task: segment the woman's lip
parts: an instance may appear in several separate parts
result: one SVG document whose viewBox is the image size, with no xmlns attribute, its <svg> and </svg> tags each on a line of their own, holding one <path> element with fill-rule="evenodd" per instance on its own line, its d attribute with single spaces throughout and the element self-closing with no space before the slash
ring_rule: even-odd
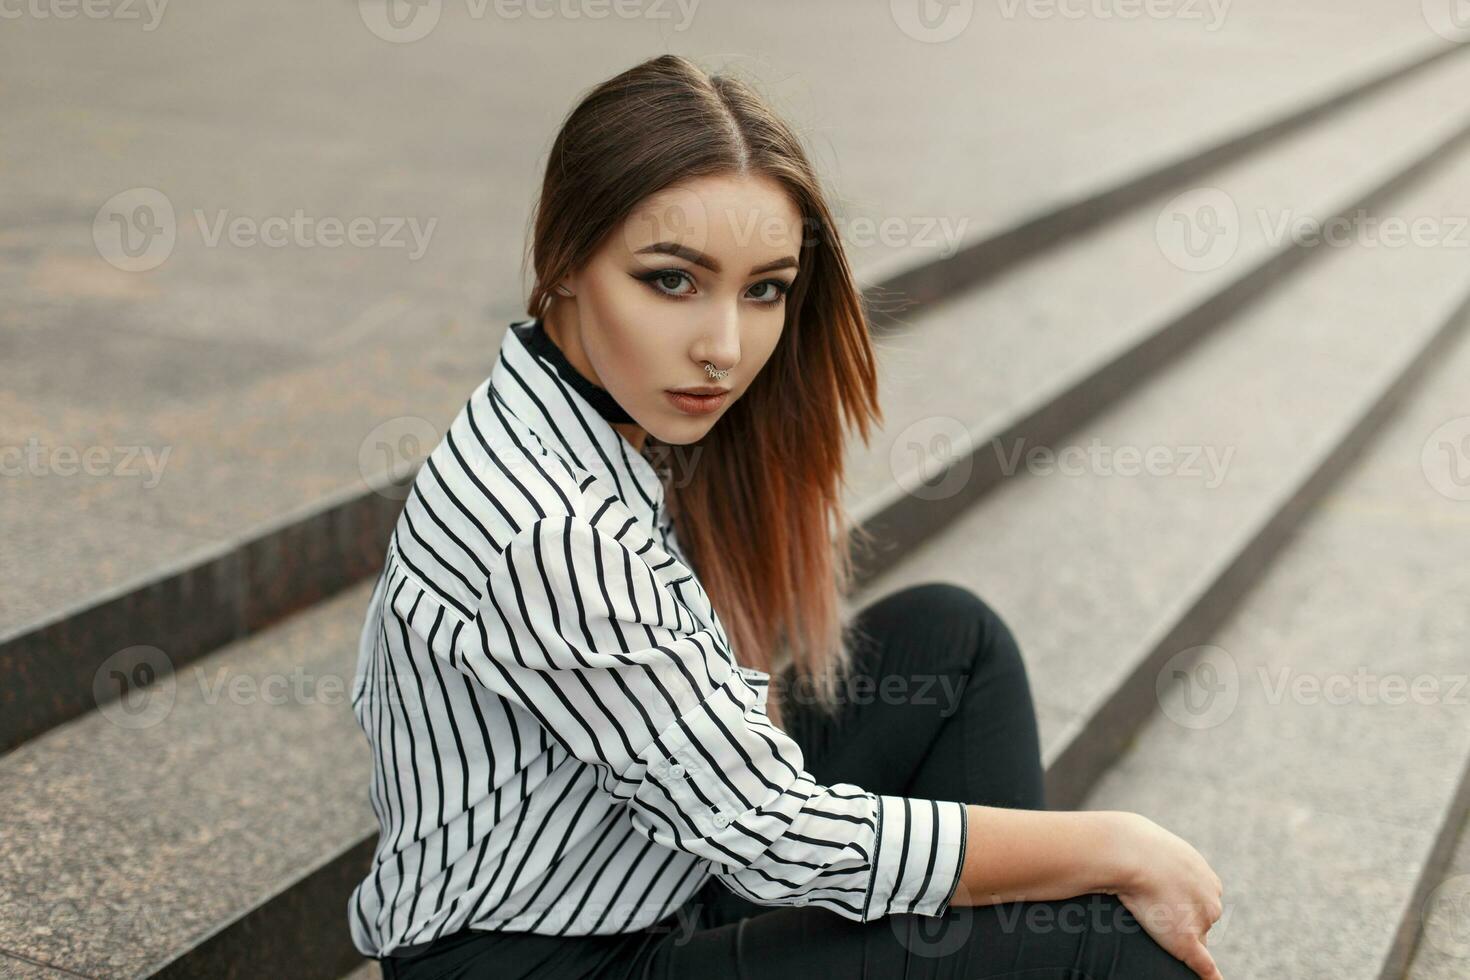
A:
<svg viewBox="0 0 1470 980">
<path fill-rule="evenodd" d="M 708 414 L 719 409 L 728 397 L 728 391 L 717 395 L 692 395 L 687 393 L 671 390 L 666 390 L 665 395 L 675 407 L 687 414 L 696 415 Z"/>
</svg>

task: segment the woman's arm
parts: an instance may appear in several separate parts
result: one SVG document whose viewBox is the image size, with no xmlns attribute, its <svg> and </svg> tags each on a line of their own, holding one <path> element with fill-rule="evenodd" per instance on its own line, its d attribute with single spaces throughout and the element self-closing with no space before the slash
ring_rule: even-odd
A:
<svg viewBox="0 0 1470 980">
<path fill-rule="evenodd" d="M 965 803 L 872 793 L 849 783 L 820 784 L 808 770 L 798 742 L 770 724 L 756 690 L 727 655 L 718 625 L 706 625 L 691 612 L 677 571 L 666 571 L 673 560 L 622 534 L 626 528 L 610 515 L 607 530 L 573 514 L 549 514 L 522 526 L 486 564 L 483 595 L 443 656 L 486 688 L 529 712 L 572 757 L 596 769 L 599 788 L 629 808 L 628 825 L 651 843 L 702 858 L 725 886 L 751 902 L 768 905 L 818 905 L 859 922 L 898 912 L 939 915 L 958 881 L 966 828 Z"/>
<path fill-rule="evenodd" d="M 968 844 L 952 905 L 986 905 L 1021 900 L 1043 901 L 1065 899 L 1088 893 L 1114 893 L 1159 944 L 1206 980 L 1220 980 L 1220 973 L 1205 946 L 1206 930 L 1220 917 L 1222 885 L 1218 876 L 1192 846 L 1140 814 L 1123 811 L 1040 811 L 968 805 Z"/>
<path fill-rule="evenodd" d="M 968 844 L 959 884 L 953 900 L 954 905 L 987 905 L 1019 900 L 1040 901 L 1069 898 L 1092 892 L 1115 893 L 1127 876 L 1127 854 L 1120 838 L 1124 835 L 1123 818 L 1134 815 L 1113 811 L 1041 811 L 968 805 Z"/>
</svg>

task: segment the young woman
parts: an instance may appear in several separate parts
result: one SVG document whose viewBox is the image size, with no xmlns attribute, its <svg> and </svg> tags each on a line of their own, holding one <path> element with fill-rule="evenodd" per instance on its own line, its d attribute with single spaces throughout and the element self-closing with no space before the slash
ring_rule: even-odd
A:
<svg viewBox="0 0 1470 980">
<path fill-rule="evenodd" d="M 852 529 L 840 503 L 844 428 L 881 421 L 867 321 L 827 205 L 796 136 L 744 84 L 663 55 L 597 86 L 567 119 L 551 150 L 535 219 L 530 317 L 507 329 L 495 364 L 422 467 L 396 527 L 365 623 L 352 706 L 375 754 L 370 796 L 382 829 L 372 869 L 350 897 L 349 922 L 358 950 L 379 960 L 386 978 L 706 978 L 869 977 L 1218 978 L 1204 935 L 1220 913 L 1221 881 L 1191 846 L 1135 813 L 1046 811 L 1035 718 L 1022 659 L 1004 621 L 970 590 L 939 581 L 897 591 L 844 619 Z"/>
</svg>

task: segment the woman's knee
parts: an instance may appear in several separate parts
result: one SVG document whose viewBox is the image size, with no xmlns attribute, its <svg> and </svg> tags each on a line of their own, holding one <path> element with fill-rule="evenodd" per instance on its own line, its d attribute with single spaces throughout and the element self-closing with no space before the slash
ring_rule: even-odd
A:
<svg viewBox="0 0 1470 980">
<path fill-rule="evenodd" d="M 1088 941 L 1080 952 L 1080 961 L 1083 971 L 1109 970 L 1098 975 L 1141 980 L 1198 980 L 1197 974 L 1180 960 L 1163 948 L 1118 896 L 1110 893 L 1091 893 L 1062 904 L 1079 904 L 1095 913 L 1088 925 Z M 1167 927 L 1167 917 L 1159 920 L 1159 927 Z"/>
<path fill-rule="evenodd" d="M 984 666 L 997 673 L 1019 672 L 1024 675 L 1024 666 L 1017 641 L 1008 623 L 996 609 L 972 589 L 956 582 L 933 580 L 901 589 L 880 601 L 879 605 L 888 605 L 884 611 L 904 621 L 943 631 L 954 631 L 973 638 L 964 652 L 972 658 L 972 669 Z M 937 657 L 946 653 L 941 645 L 925 644 L 922 649 Z"/>
</svg>

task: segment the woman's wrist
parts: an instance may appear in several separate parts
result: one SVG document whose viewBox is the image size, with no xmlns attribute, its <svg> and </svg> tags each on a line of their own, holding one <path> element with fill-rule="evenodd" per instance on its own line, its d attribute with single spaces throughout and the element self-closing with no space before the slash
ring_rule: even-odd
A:
<svg viewBox="0 0 1470 980">
<path fill-rule="evenodd" d="M 1103 811 L 1091 811 L 1097 818 L 1102 845 L 1099 850 L 1098 866 L 1096 870 L 1098 883 L 1095 891 L 1111 894 L 1135 890 L 1140 872 L 1142 852 L 1138 844 L 1141 837 L 1142 824 L 1147 820 L 1142 815 L 1128 811 L 1107 810 Z"/>
</svg>

